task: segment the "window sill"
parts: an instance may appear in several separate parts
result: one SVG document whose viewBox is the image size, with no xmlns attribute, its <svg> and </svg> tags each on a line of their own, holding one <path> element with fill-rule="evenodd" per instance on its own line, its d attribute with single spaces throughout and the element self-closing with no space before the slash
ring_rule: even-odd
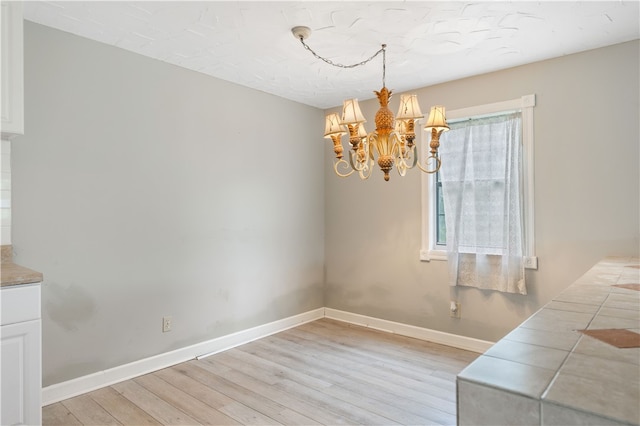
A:
<svg viewBox="0 0 640 426">
<path fill-rule="evenodd" d="M 420 250 L 420 261 L 430 261 L 434 260 L 439 261 L 447 261 L 447 255 L 446 251 L 442 250 Z M 536 270 L 538 269 L 538 260 L 537 256 L 524 256 L 524 265 L 525 269 Z"/>
<path fill-rule="evenodd" d="M 420 253 L 420 260 L 423 261 L 433 261 L 431 260 L 446 261 L 447 259 L 447 254 L 445 250 L 421 250 Z"/>
</svg>

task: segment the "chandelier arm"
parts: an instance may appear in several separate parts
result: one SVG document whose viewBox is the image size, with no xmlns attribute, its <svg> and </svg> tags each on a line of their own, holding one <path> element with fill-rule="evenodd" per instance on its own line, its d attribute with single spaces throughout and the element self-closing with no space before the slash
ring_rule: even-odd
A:
<svg viewBox="0 0 640 426">
<path fill-rule="evenodd" d="M 372 136 L 368 135 L 366 139 L 363 143 L 364 159 L 364 163 L 365 165 L 359 173 L 361 180 L 367 180 L 371 176 L 374 168 L 375 162 L 373 154 L 373 150 L 372 147 L 374 146 L 371 142 L 369 138 Z"/>
<path fill-rule="evenodd" d="M 360 172 L 364 170 L 368 167 L 368 161 L 361 161 L 355 160 L 355 162 L 354 163 L 354 158 L 358 155 L 357 152 L 353 151 L 349 151 L 349 163 L 351 167 L 354 171 L 356 171 Z M 365 154 L 369 154 L 366 148 L 365 149 Z"/>
<path fill-rule="evenodd" d="M 366 155 L 365 157 L 368 167 L 368 174 L 361 172 L 360 177 L 364 180 L 368 179 L 372 174 L 375 164 L 374 153 L 375 145 L 372 144 L 368 137 L 365 145 L 366 149 L 365 151 Z"/>
<path fill-rule="evenodd" d="M 412 164 L 409 168 L 409 169 L 413 169 L 418 163 L 417 161 L 418 157 L 417 152 L 416 145 L 413 145 L 410 150 L 412 158 Z"/>
<path fill-rule="evenodd" d="M 424 173 L 432 174 L 438 172 L 441 166 L 441 161 L 439 157 L 434 155 L 430 155 L 430 156 L 426 158 L 425 163 L 429 161 L 428 160 L 432 158 L 436 160 L 436 165 L 435 169 L 431 170 L 426 169 L 421 166 L 418 162 L 417 165 L 421 171 L 426 172 Z"/>
<path fill-rule="evenodd" d="M 340 177 L 346 178 L 347 177 L 353 174 L 356 171 L 349 167 L 349 163 L 345 160 L 341 159 L 335 162 L 334 163 L 334 170 L 336 174 Z M 338 170 L 340 167 L 346 170 L 351 170 L 347 172 L 346 173 L 342 173 Z"/>
<path fill-rule="evenodd" d="M 363 143 L 364 158 L 368 164 L 370 161 L 372 165 L 374 163 L 373 150 L 372 148 L 373 146 L 370 139 L 370 135 L 368 135 L 364 138 Z"/>
<path fill-rule="evenodd" d="M 397 157 L 398 162 L 402 164 L 404 164 L 407 170 L 413 169 L 418 163 L 417 160 L 416 149 L 416 145 L 413 145 L 412 147 L 408 149 L 407 154 L 408 155 L 402 156 L 400 153 Z M 411 160 L 409 161 L 411 162 L 407 163 L 407 159 Z"/>
<path fill-rule="evenodd" d="M 375 131 L 370 133 L 367 135 L 368 153 L 368 157 L 372 160 L 370 161 L 375 161 L 374 157 L 375 153 L 374 151 L 378 151 L 377 146 L 378 139 L 378 135 Z"/>
<path fill-rule="evenodd" d="M 397 132 L 392 131 L 389 136 L 393 141 L 391 152 L 394 157 L 396 165 L 396 168 L 400 176 L 404 177 L 407 170 L 412 168 L 414 166 L 408 166 L 406 160 L 407 157 L 403 155 L 402 148 L 402 141 L 401 136 L 399 136 Z"/>
<path fill-rule="evenodd" d="M 407 170 L 408 170 L 412 167 L 409 167 L 405 159 L 400 156 L 396 157 L 396 168 L 400 176 L 403 177 L 406 175 Z"/>
<path fill-rule="evenodd" d="M 321 60 L 330 65 L 341 68 L 353 68 L 365 65 L 376 57 L 381 53 L 383 53 L 383 58 L 387 44 L 383 44 L 381 48 L 369 58 L 362 61 L 354 64 L 346 65 L 338 63 L 335 63 L 329 59 L 323 57 L 319 55 L 309 46 L 304 42 L 304 37 L 300 35 L 299 39 L 304 48 L 313 54 L 314 57 Z M 384 82 L 384 76 L 383 79 Z"/>
<path fill-rule="evenodd" d="M 372 160 L 371 162 L 369 162 L 368 166 L 359 172 L 359 175 L 362 180 L 367 180 L 372 174 L 374 164 Z M 368 174 L 367 172 L 368 170 Z"/>
</svg>

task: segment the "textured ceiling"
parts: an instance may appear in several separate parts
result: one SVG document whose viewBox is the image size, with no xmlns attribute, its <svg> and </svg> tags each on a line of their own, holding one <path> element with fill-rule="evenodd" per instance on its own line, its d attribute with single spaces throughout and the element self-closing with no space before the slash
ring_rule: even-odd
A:
<svg viewBox="0 0 640 426">
<path fill-rule="evenodd" d="M 640 38 L 639 1 L 630 1 L 534 2 L 509 1 L 473 2 L 267 2 L 196 2 L 178 1 L 164 2 L 28 1 L 23 4 L 25 19 L 125 49 L 170 63 L 316 107 L 325 108 L 339 105 L 346 97 L 373 98 L 372 91 L 382 87 L 382 59 L 380 55 L 365 66 L 349 69 L 333 67 L 313 57 L 290 32 L 291 27 L 304 24 L 314 31 L 306 42 L 319 54 L 337 63 L 350 64 L 360 62 L 375 53 L 383 42 L 387 44 L 386 86 L 398 92 Z"/>
</svg>

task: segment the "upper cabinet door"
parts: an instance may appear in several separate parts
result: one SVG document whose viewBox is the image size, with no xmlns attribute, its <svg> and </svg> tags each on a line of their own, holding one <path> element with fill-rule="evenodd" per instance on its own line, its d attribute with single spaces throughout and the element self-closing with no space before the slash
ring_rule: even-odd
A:
<svg viewBox="0 0 640 426">
<path fill-rule="evenodd" d="M 23 45 L 23 25 L 22 2 L 13 1 L 9 2 L 2 1 L 0 10 L 1 18 L 1 82 L 1 129 L 2 139 L 10 139 L 14 136 L 24 134 L 24 108 Z"/>
</svg>

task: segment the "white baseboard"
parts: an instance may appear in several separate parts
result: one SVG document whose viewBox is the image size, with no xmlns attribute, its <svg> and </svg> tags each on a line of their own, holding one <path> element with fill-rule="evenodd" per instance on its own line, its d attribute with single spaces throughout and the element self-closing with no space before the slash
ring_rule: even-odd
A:
<svg viewBox="0 0 640 426">
<path fill-rule="evenodd" d="M 293 327 L 325 317 L 388 332 L 480 353 L 484 352 L 494 343 L 476 339 L 366 316 L 328 308 L 319 308 L 314 310 L 234 333 L 116 367 L 46 387 L 42 389 L 42 402 L 44 406 L 129 379 L 178 364 L 195 358 L 199 359 L 288 329 Z"/>
<path fill-rule="evenodd" d="M 234 333 L 182 348 L 102 371 L 42 388 L 42 402 L 43 406 L 47 405 L 110 385 L 190 360 L 217 353 L 296 326 L 319 319 L 324 318 L 324 308 L 319 308 L 314 310 Z"/>
<path fill-rule="evenodd" d="M 329 308 L 325 308 L 325 317 L 350 323 L 375 329 L 444 345 L 479 353 L 483 353 L 495 343 L 468 337 L 452 334 L 429 329 L 362 315 L 333 309 Z"/>
</svg>

